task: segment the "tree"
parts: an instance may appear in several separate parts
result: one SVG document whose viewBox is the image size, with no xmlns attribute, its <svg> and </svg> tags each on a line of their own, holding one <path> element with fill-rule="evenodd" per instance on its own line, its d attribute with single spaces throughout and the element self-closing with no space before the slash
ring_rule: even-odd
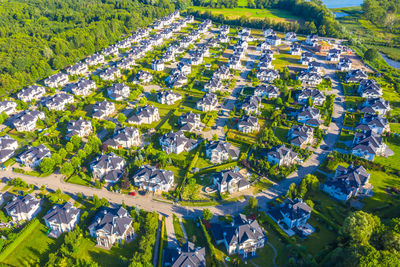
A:
<svg viewBox="0 0 400 267">
<path fill-rule="evenodd" d="M 62 162 L 62 157 L 57 153 L 53 153 L 51 156 L 52 160 L 53 159 L 56 166 L 60 165 Z"/>
<path fill-rule="evenodd" d="M 283 102 L 281 98 L 279 97 L 277 98 L 276 99 L 276 104 L 280 106 L 283 105 Z"/>
<path fill-rule="evenodd" d="M 203 219 L 209 221 L 211 220 L 213 216 L 212 212 L 208 209 L 203 209 L 202 213 L 203 215 Z"/>
<path fill-rule="evenodd" d="M 341 233 L 342 235 L 350 237 L 353 241 L 362 245 L 367 245 L 372 234 L 377 227 L 380 226 L 380 219 L 376 216 L 370 214 L 363 211 L 356 211 L 350 215 L 346 218 L 341 229 Z"/>
<path fill-rule="evenodd" d="M 216 141 L 218 141 L 218 137 L 219 138 L 217 134 L 214 134 L 213 136 L 213 140 Z"/>
<path fill-rule="evenodd" d="M 122 123 L 126 121 L 126 119 L 127 119 L 125 115 L 121 113 L 119 113 L 117 117 L 118 122 Z"/>
<path fill-rule="evenodd" d="M 74 145 L 70 142 L 68 142 L 65 147 L 66 151 L 70 153 L 74 150 Z"/>
<path fill-rule="evenodd" d="M 77 135 L 75 135 L 71 137 L 70 142 L 74 145 L 74 149 L 76 150 L 80 148 L 82 142 L 81 138 Z"/>
<path fill-rule="evenodd" d="M 46 173 L 52 173 L 54 169 L 55 165 L 55 163 L 53 159 L 49 158 L 44 158 L 41 162 L 39 166 L 41 171 L 41 172 Z"/>
<path fill-rule="evenodd" d="M 259 208 L 258 203 L 258 202 L 257 198 L 256 198 L 252 196 L 248 198 L 248 204 L 246 205 L 244 209 L 246 214 L 251 214 L 257 212 L 258 208 Z"/>
<path fill-rule="evenodd" d="M 64 162 L 61 167 L 60 170 L 60 172 L 64 175 L 69 175 L 73 173 L 74 169 L 71 163 L 68 162 Z"/>
<path fill-rule="evenodd" d="M 379 54 L 376 48 L 369 48 L 364 54 L 364 58 L 369 61 L 373 61 L 379 57 Z"/>
<path fill-rule="evenodd" d="M 310 96 L 307 100 L 307 105 L 310 107 L 314 106 L 313 105 L 313 101 L 311 97 Z"/>
<path fill-rule="evenodd" d="M 58 154 L 62 157 L 60 158 L 65 159 L 67 155 L 67 153 L 66 149 L 62 148 L 58 151 Z"/>
</svg>

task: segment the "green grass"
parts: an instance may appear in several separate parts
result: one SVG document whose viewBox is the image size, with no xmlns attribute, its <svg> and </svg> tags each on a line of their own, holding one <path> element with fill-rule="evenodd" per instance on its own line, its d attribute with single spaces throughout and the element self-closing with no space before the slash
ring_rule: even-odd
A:
<svg viewBox="0 0 400 267">
<path fill-rule="evenodd" d="M 90 181 L 87 180 L 82 178 L 82 177 L 78 175 L 74 175 L 70 177 L 67 181 L 67 182 L 71 183 L 85 186 L 89 186 L 91 185 Z"/>
<path fill-rule="evenodd" d="M 289 51 L 285 51 L 281 50 L 280 52 L 282 53 L 278 54 L 274 54 L 274 59 L 272 62 L 273 66 L 274 64 L 275 69 L 279 70 L 280 69 L 289 66 L 293 66 L 300 67 L 301 65 L 300 61 L 299 63 L 300 57 L 301 56 L 291 55 L 287 52 Z"/>
<path fill-rule="evenodd" d="M 384 157 L 375 157 L 374 162 L 382 164 L 386 166 L 389 166 L 395 169 L 400 170 L 400 164 L 399 160 L 400 150 L 400 138 L 389 137 L 385 142 L 392 151 L 393 149 L 394 155 L 386 158 Z"/>
<path fill-rule="evenodd" d="M 182 219 L 183 224 L 185 228 L 186 232 L 188 236 L 189 241 L 194 243 L 196 246 L 205 247 L 206 245 L 206 240 L 204 236 L 200 227 L 197 227 L 197 226 L 194 220 L 190 219 Z"/>
<path fill-rule="evenodd" d="M 325 246 L 325 245 L 335 241 L 337 237 L 337 234 L 331 230 L 324 224 L 319 222 L 315 216 L 316 215 L 311 215 L 310 219 L 308 221 L 309 224 L 315 228 L 320 230 L 317 233 L 317 231 L 312 234 L 305 239 L 301 244 L 307 248 L 307 252 L 312 253 L 310 254 L 315 254 L 321 251 L 321 248 Z"/>
<path fill-rule="evenodd" d="M 277 138 L 282 142 L 287 143 L 287 136 L 289 129 L 287 128 L 282 127 L 278 127 L 276 128 L 274 133 Z"/>
<path fill-rule="evenodd" d="M 390 123 L 390 130 L 391 132 L 400 134 L 400 123 Z"/>
<path fill-rule="evenodd" d="M 243 16 L 250 18 L 256 18 L 261 19 L 268 18 L 275 21 L 281 21 L 281 22 L 289 20 L 299 20 L 299 18 L 295 16 L 291 13 L 287 11 L 283 10 L 273 9 L 261 9 L 239 8 L 227 8 L 219 9 L 221 8 L 198 7 L 193 7 L 194 10 L 197 10 L 202 12 L 207 11 L 211 11 L 215 15 L 219 15 L 221 14 L 225 16 L 230 19 L 234 19 L 239 18 Z"/>
<path fill-rule="evenodd" d="M 271 182 L 266 179 L 261 179 L 252 185 L 255 187 L 255 192 L 253 193 L 258 193 L 263 191 L 269 188 L 273 185 Z"/>
<path fill-rule="evenodd" d="M 186 241 L 184 237 L 184 234 L 182 228 L 180 224 L 179 218 L 174 214 L 173 215 L 173 225 L 175 234 L 177 241 L 181 244 L 179 245 L 183 245 Z"/>
</svg>

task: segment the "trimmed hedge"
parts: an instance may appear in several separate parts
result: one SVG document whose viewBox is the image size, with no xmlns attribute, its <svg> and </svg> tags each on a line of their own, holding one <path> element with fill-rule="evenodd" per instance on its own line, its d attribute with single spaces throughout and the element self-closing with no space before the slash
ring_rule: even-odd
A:
<svg viewBox="0 0 400 267">
<path fill-rule="evenodd" d="M 162 260 L 164 245 L 165 238 L 164 237 L 166 230 L 165 221 L 165 217 L 163 217 L 162 220 L 161 228 L 160 241 L 158 257 L 157 266 L 160 267 L 162 266 Z"/>
<path fill-rule="evenodd" d="M 214 245 L 212 243 L 211 238 L 209 234 L 200 217 L 198 217 L 199 223 L 200 221 L 201 228 L 206 239 L 208 251 L 209 251 L 211 261 L 211 265 L 212 267 L 217 266 L 219 266 L 219 264 L 216 256 L 215 249 Z"/>
<path fill-rule="evenodd" d="M 4 248 L 3 249 L 0 254 L 0 262 L 4 261 L 15 249 L 15 248 L 23 242 L 32 232 L 40 223 L 40 221 L 36 218 L 34 218 L 34 219 L 26 224 L 24 228 L 18 234 L 18 235 L 15 240 Z"/>
</svg>

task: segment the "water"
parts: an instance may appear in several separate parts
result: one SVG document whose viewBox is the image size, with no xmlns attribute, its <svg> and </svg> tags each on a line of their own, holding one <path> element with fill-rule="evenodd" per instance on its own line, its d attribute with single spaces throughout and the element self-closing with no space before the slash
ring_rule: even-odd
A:
<svg viewBox="0 0 400 267">
<path fill-rule="evenodd" d="M 338 18 L 349 16 L 349 14 L 341 12 L 333 12 L 333 13 L 337 19 Z"/>
<path fill-rule="evenodd" d="M 386 62 L 386 63 L 392 67 L 399 69 L 400 69 L 400 62 L 398 61 L 393 60 L 389 58 L 384 54 L 383 53 L 379 53 Z"/>
<path fill-rule="evenodd" d="M 360 6 L 363 2 L 363 0 L 322 0 L 323 3 L 329 8 L 336 8 L 349 7 Z"/>
</svg>

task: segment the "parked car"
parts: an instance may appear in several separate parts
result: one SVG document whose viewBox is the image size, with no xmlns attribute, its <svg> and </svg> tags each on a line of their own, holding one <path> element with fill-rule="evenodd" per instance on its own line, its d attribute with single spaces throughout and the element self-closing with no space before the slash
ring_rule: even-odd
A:
<svg viewBox="0 0 400 267">
<path fill-rule="evenodd" d="M 128 193 L 130 194 L 128 195 L 132 196 L 136 196 L 136 192 L 133 191 Z"/>
</svg>

